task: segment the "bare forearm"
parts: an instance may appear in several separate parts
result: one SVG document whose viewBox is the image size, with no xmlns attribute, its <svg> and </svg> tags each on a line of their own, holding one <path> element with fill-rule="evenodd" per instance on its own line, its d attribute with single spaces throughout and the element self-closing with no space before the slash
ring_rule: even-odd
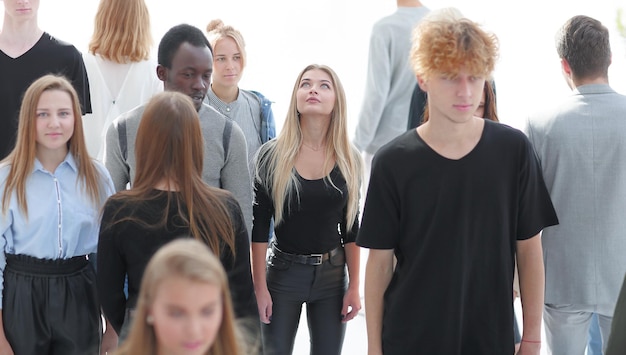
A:
<svg viewBox="0 0 626 355">
<path fill-rule="evenodd" d="M 527 340 L 536 341 L 541 340 L 541 327 L 544 298 L 545 277 L 540 234 L 534 237 L 526 240 L 518 241 L 517 246 L 517 258 L 521 299 L 523 314 L 523 338 Z"/>
<path fill-rule="evenodd" d="M 252 273 L 255 290 L 256 290 L 260 287 L 265 288 L 267 287 L 266 280 L 266 255 L 267 251 L 268 243 L 252 242 L 251 244 L 252 254 L 251 252 L 252 266 Z"/>
<path fill-rule="evenodd" d="M 345 248 L 346 264 L 348 269 L 349 281 L 349 288 L 358 289 L 360 282 L 360 248 L 355 242 L 345 244 Z"/>
<path fill-rule="evenodd" d="M 382 325 L 384 305 L 383 302 L 383 297 L 391 279 L 393 268 L 393 250 L 380 250 L 370 249 L 368 259 L 366 266 L 365 285 L 365 305 L 366 323 L 368 338 L 368 354 L 382 354 Z"/>
</svg>

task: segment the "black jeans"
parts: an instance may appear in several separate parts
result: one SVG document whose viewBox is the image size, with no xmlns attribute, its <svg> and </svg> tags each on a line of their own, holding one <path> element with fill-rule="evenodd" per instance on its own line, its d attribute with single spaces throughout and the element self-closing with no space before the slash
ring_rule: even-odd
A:
<svg viewBox="0 0 626 355">
<path fill-rule="evenodd" d="M 267 277 L 267 285 L 272 298 L 273 310 L 270 324 L 262 324 L 262 336 L 265 355 L 288 355 L 292 354 L 299 321 L 303 303 L 306 303 L 307 320 L 309 331 L 311 347 L 310 355 L 332 355 L 341 353 L 346 326 L 341 319 L 341 310 L 344 296 L 347 285 L 347 274 L 344 253 L 340 257 L 325 261 L 319 265 L 307 265 L 286 261 L 275 255 L 271 255 L 268 260 Z"/>
<path fill-rule="evenodd" d="M 99 354 L 102 325 L 97 297 L 94 268 L 84 256 L 59 260 L 45 260 L 23 255 L 7 255 L 7 263 L 4 274 L 3 308 L 2 312 L 5 334 L 15 354 L 76 355 Z"/>
</svg>

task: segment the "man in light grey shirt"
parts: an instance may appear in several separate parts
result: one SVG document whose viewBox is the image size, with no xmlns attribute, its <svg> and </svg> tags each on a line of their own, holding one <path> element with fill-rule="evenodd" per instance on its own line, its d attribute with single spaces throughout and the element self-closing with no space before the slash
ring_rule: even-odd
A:
<svg viewBox="0 0 626 355">
<path fill-rule="evenodd" d="M 544 317 L 547 343 L 553 355 L 584 354 L 587 343 L 587 333 L 593 314 L 597 314 L 605 348 L 609 336 L 613 314 L 626 268 L 626 219 L 624 213 L 626 206 L 626 97 L 617 93 L 609 86 L 608 69 L 611 62 L 611 53 L 608 30 L 598 20 L 585 16 L 575 16 L 567 21 L 557 36 L 557 49 L 561 62 L 562 71 L 572 93 L 553 109 L 532 116 L 528 121 L 525 130 L 541 162 L 544 178 L 560 221 L 559 225 L 545 228 L 542 235 L 543 253 L 546 273 Z"/>
<path fill-rule="evenodd" d="M 211 46 L 201 30 L 189 25 L 178 25 L 169 30 L 164 36 L 159 45 L 157 75 L 164 84 L 164 90 L 178 91 L 191 97 L 198 112 L 202 131 L 205 142 L 203 172 L 203 180 L 209 185 L 230 191 L 239 202 L 249 233 L 252 225 L 252 186 L 249 173 L 246 140 L 240 127 L 208 105 L 203 102 L 210 84 L 213 60 Z M 112 177 L 116 190 L 122 190 L 134 179 L 135 163 L 134 145 L 138 126 L 145 106 L 140 106 L 122 115 L 114 121 L 107 131 L 104 162 Z"/>
<path fill-rule="evenodd" d="M 353 142 L 364 156 L 365 179 L 362 188 L 366 191 L 373 156 L 379 148 L 406 131 L 407 121 L 412 91 L 417 81 L 409 62 L 409 54 L 412 42 L 411 37 L 413 29 L 429 11 L 419 0 L 397 0 L 397 10 L 392 14 L 384 17 L 374 24 L 370 38 L 367 76 L 364 95 Z"/>
</svg>

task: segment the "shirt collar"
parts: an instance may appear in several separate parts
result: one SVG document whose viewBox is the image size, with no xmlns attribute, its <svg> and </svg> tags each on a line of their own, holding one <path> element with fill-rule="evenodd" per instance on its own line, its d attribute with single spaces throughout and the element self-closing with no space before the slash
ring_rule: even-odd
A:
<svg viewBox="0 0 626 355">
<path fill-rule="evenodd" d="M 241 96 L 242 95 L 241 90 L 238 90 L 237 98 L 232 102 L 228 104 L 224 102 L 216 95 L 212 89 L 212 87 L 209 87 L 209 91 L 208 89 L 207 94 L 209 101 L 210 105 L 215 107 L 218 111 L 222 112 L 226 111 L 227 106 L 228 107 L 233 108 L 239 104 Z"/>
<path fill-rule="evenodd" d="M 587 94 L 600 94 L 611 93 L 615 91 L 607 84 L 584 84 L 586 85 L 581 85 L 577 87 L 573 90 L 573 95 L 580 94 L 584 95 Z"/>
<path fill-rule="evenodd" d="M 76 173 L 78 169 L 77 164 L 71 152 L 68 152 L 65 158 L 59 165 L 59 167 L 65 164 L 69 166 Z M 43 166 L 39 160 L 35 157 L 33 172 L 34 172 L 38 170 L 44 172 L 52 173 L 53 172 L 48 172 Z"/>
</svg>

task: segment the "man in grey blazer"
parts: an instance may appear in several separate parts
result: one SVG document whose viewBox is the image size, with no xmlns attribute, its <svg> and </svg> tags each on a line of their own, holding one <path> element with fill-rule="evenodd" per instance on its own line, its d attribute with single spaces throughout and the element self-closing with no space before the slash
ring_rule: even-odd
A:
<svg viewBox="0 0 626 355">
<path fill-rule="evenodd" d="M 608 30 L 598 20 L 585 16 L 574 16 L 566 22 L 557 36 L 557 48 L 564 76 L 573 93 L 554 108 L 531 117 L 526 124 L 526 132 L 540 160 L 545 180 L 561 224 L 544 229 L 542 239 L 546 277 L 544 319 L 547 342 L 553 354 L 584 354 L 590 321 L 595 312 L 598 317 L 605 348 L 609 335 L 614 309 L 626 269 L 626 158 L 626 97 L 617 93 L 609 86 L 608 73 L 611 57 Z"/>
</svg>

